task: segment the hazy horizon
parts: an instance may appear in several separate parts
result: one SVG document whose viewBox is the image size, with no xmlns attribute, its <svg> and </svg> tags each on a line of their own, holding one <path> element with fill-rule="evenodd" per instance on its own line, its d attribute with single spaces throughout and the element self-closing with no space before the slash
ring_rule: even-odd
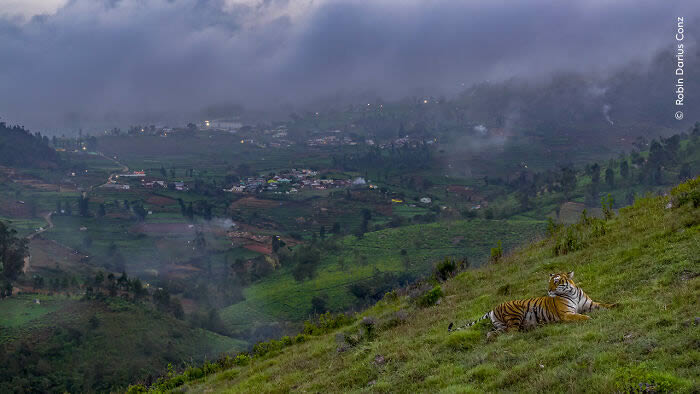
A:
<svg viewBox="0 0 700 394">
<path fill-rule="evenodd" d="M 25 2 L 10 1 L 0 7 L 0 49 L 5 60 L 0 63 L 0 118 L 35 129 L 53 130 L 97 127 L 149 120 L 164 122 L 189 119 L 209 106 L 236 105 L 252 110 L 285 113 L 323 103 L 362 97 L 379 97 L 390 100 L 412 95 L 452 96 L 474 83 L 512 78 L 543 79 L 557 72 L 579 72 L 603 76 L 632 64 L 644 66 L 658 51 L 674 49 L 675 17 L 684 16 L 689 27 L 687 41 L 694 42 L 692 27 L 700 14 L 700 8 L 692 1 L 626 1 L 598 1 L 552 5 L 545 1 L 516 1 L 509 5 L 480 1 L 459 4 L 449 1 L 380 1 L 367 4 L 357 1 L 325 0 L 204 0 L 36 0 Z"/>
</svg>

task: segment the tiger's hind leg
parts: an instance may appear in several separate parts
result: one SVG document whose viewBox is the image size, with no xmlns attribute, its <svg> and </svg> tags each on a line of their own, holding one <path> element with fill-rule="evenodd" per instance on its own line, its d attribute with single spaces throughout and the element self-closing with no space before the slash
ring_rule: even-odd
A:
<svg viewBox="0 0 700 394">
<path fill-rule="evenodd" d="M 568 313 L 561 316 L 561 320 L 566 322 L 583 321 L 592 319 L 590 318 L 592 317 L 586 315 L 575 313 Z"/>
</svg>

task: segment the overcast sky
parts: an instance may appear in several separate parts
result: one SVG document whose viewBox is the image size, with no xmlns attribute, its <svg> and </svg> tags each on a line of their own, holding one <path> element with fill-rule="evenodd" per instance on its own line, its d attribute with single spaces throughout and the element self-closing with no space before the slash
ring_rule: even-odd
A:
<svg viewBox="0 0 700 394">
<path fill-rule="evenodd" d="M 272 107 L 287 103 L 302 104 L 325 95 L 371 91 L 388 99 L 420 91 L 429 94 L 453 93 L 463 85 L 515 76 L 536 77 L 560 70 L 603 72 L 631 61 L 644 62 L 660 49 L 673 49 L 676 17 L 684 15 L 689 33 L 699 29 L 700 2 L 693 0 L 591 0 L 585 1 L 503 0 L 443 1 L 439 0 L 0 0 L 0 118 L 35 128 L 59 127 L 98 120 L 119 121 L 145 114 L 166 121 L 170 113 L 195 111 L 213 104 L 238 103 L 248 107 Z"/>
</svg>

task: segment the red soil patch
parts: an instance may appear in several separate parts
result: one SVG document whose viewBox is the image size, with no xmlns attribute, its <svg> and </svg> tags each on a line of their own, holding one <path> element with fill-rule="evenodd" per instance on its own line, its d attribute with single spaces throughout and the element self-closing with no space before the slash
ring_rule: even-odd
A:
<svg viewBox="0 0 700 394">
<path fill-rule="evenodd" d="M 268 255 L 272 254 L 272 250 L 271 247 L 260 244 L 247 244 L 243 246 L 243 247 L 249 250 L 259 253 L 263 254 Z"/>
<path fill-rule="evenodd" d="M 231 209 L 246 209 L 244 208 L 253 209 L 263 209 L 275 207 L 280 205 L 281 201 L 263 200 L 253 197 L 244 197 L 232 203 L 230 206 Z"/>
<path fill-rule="evenodd" d="M 30 241 L 29 248 L 31 257 L 29 267 L 30 272 L 34 271 L 38 268 L 47 268 L 54 269 L 57 263 L 59 267 L 74 266 L 81 264 L 80 259 L 82 255 L 73 253 L 73 250 L 62 245 L 52 240 L 47 240 L 36 237 Z"/>
<path fill-rule="evenodd" d="M 174 205 L 177 201 L 171 198 L 160 196 L 154 196 L 156 195 L 149 197 L 146 201 L 148 204 L 160 206 Z"/>
<path fill-rule="evenodd" d="M 189 277 L 194 273 L 201 271 L 200 269 L 195 267 L 191 265 L 168 265 L 161 267 L 161 274 L 166 277 L 170 278 L 185 279 Z"/>
<path fill-rule="evenodd" d="M 182 303 L 183 310 L 186 314 L 190 314 L 194 312 L 198 309 L 197 305 L 195 301 L 187 298 L 182 298 L 181 301 L 181 305 Z"/>
<path fill-rule="evenodd" d="M 8 217 L 17 218 L 23 218 L 30 217 L 31 213 L 31 209 L 28 203 L 23 204 L 16 201 L 5 201 L 0 203 L 0 215 Z"/>
</svg>

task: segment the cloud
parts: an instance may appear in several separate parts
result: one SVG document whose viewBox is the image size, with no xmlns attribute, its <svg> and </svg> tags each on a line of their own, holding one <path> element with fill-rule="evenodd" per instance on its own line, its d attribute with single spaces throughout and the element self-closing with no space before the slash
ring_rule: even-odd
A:
<svg viewBox="0 0 700 394">
<path fill-rule="evenodd" d="M 168 121 L 211 105 L 234 102 L 250 108 L 275 107 L 290 103 L 300 105 L 340 92 L 350 93 L 368 91 L 388 99 L 418 92 L 451 94 L 472 83 L 485 80 L 499 80 L 516 76 L 539 77 L 557 70 L 597 70 L 602 72 L 630 61 L 646 61 L 658 50 L 672 45 L 676 15 L 697 19 L 700 7 L 693 1 L 592 1 L 575 3 L 537 0 L 455 2 L 444 0 L 379 0 L 375 1 L 321 0 L 71 0 L 54 12 L 23 20 L 0 16 L 0 116 L 35 128 L 70 127 L 126 122 L 143 119 Z"/>
</svg>

